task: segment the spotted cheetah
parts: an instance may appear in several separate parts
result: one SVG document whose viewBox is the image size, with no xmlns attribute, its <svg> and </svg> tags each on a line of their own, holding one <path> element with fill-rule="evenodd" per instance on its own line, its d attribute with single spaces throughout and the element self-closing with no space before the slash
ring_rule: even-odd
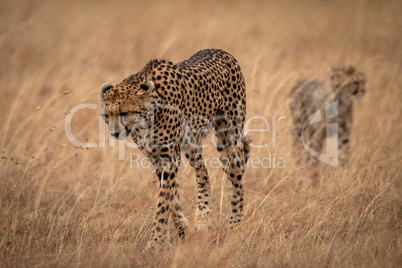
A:
<svg viewBox="0 0 402 268">
<path fill-rule="evenodd" d="M 292 97 L 290 106 L 293 119 L 293 125 L 292 134 L 294 147 L 298 153 L 303 152 L 301 156 L 298 160 L 299 164 L 306 164 L 311 160 L 311 155 L 302 146 L 302 136 L 307 146 L 319 152 L 322 150 L 326 136 L 330 137 L 336 135 L 336 132 L 327 131 L 326 125 L 330 123 L 337 123 L 338 129 L 338 162 L 342 169 L 346 167 L 350 140 L 350 134 L 352 125 L 353 113 L 353 101 L 364 96 L 365 92 L 366 77 L 364 73 L 356 71 L 354 67 L 350 66 L 345 68 L 336 68 L 328 70 L 328 78 L 325 85 L 319 81 L 306 79 L 300 81 L 292 88 Z M 328 108 L 331 103 L 335 103 L 338 106 L 333 106 L 336 110 L 337 116 L 325 121 L 305 127 L 313 114 L 319 110 L 325 119 L 324 113 L 328 117 Z"/>
<path fill-rule="evenodd" d="M 242 217 L 244 192 L 242 184 L 242 179 L 249 153 L 249 141 L 243 133 L 243 128 L 246 112 L 246 94 L 245 81 L 237 60 L 227 52 L 217 49 L 206 49 L 198 52 L 188 59 L 179 63 L 157 59 L 152 60 L 139 72 L 126 78 L 117 85 L 104 84 L 101 89 L 101 112 L 109 127 L 110 136 L 120 139 L 131 137 L 143 154 L 151 160 L 159 181 L 159 193 L 156 216 L 153 223 L 151 239 L 148 246 L 152 247 L 161 243 L 168 238 L 168 223 L 171 216 L 180 237 L 184 237 L 188 222 L 183 214 L 178 191 L 177 175 L 183 153 L 195 171 L 198 191 L 195 229 L 208 229 L 211 225 L 212 214 L 211 197 L 211 183 L 203 160 L 202 141 L 213 128 L 219 154 L 224 172 L 232 184 L 233 192 L 231 202 L 231 212 L 229 224 L 232 227 L 239 223 Z"/>
</svg>

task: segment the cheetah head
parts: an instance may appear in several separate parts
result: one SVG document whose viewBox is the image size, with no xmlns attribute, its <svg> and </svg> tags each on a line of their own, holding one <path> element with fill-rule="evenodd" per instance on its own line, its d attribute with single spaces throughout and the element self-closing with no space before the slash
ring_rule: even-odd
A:
<svg viewBox="0 0 402 268">
<path fill-rule="evenodd" d="M 100 113 L 101 115 L 109 126 L 109 132 L 111 136 L 120 139 L 124 139 L 132 134 L 134 130 L 138 128 L 144 121 L 147 117 L 150 109 L 153 92 L 155 88 L 154 82 L 144 72 L 140 72 L 125 79 L 120 83 L 114 86 L 109 83 L 104 84 L 101 89 Z"/>
<path fill-rule="evenodd" d="M 165 106 L 173 107 L 173 110 L 181 105 L 181 83 L 183 76 L 177 65 L 168 61 L 155 59 L 150 61 L 141 71 L 125 79 L 115 86 L 109 83 L 104 84 L 101 89 L 100 113 L 109 126 L 109 132 L 111 136 L 120 139 L 124 139 L 129 136 L 135 136 L 139 128 L 145 129 L 152 120 L 155 121 L 155 107 L 164 107 L 165 113 L 167 109 Z"/>
<path fill-rule="evenodd" d="M 329 78 L 328 82 L 331 88 L 337 97 L 337 99 L 345 103 L 354 101 L 355 99 L 362 98 L 365 94 L 365 86 L 367 78 L 363 72 L 357 72 L 355 68 L 350 66 L 346 68 L 334 68 L 328 70 Z"/>
</svg>

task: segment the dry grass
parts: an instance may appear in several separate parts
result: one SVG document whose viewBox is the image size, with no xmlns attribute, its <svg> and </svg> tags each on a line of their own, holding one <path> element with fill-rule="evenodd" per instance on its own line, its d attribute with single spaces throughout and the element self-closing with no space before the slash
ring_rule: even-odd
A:
<svg viewBox="0 0 402 268">
<path fill-rule="evenodd" d="M 398 1 L 311 1 L 307 2 L 221 1 L 168 1 L 159 3 L 151 1 L 21 1 L 0 2 L 0 85 L 2 97 L 0 103 L 0 266 L 174 266 L 252 267 L 257 266 L 316 267 L 398 267 L 402 266 L 401 251 L 402 184 L 401 175 L 402 25 L 402 4 Z M 239 60 L 246 78 L 248 90 L 248 116 L 261 115 L 271 120 L 272 116 L 287 116 L 278 124 L 277 147 L 272 146 L 272 132 L 251 136 L 258 143 L 269 142 L 269 148 L 253 150 L 253 157 L 262 157 L 271 152 L 286 159 L 286 169 L 248 169 L 245 178 L 246 208 L 243 226 L 234 232 L 227 231 L 230 188 L 220 169 L 209 169 L 213 184 L 214 228 L 204 235 L 191 229 L 185 241 L 178 241 L 173 229 L 170 243 L 164 252 L 143 252 L 153 217 L 157 188 L 150 169 L 130 168 L 129 161 L 119 161 L 117 148 L 103 148 L 87 150 L 76 148 L 67 141 L 64 131 L 64 118 L 71 107 L 84 102 L 97 103 L 99 88 L 106 80 L 115 83 L 138 70 L 153 57 L 166 58 L 176 62 L 188 57 L 201 48 L 219 47 L 230 52 Z M 325 78 L 326 67 L 353 64 L 366 73 L 369 79 L 367 96 L 356 103 L 355 122 L 352 137 L 351 162 L 346 174 L 341 175 L 335 170 L 319 164 L 320 174 L 316 186 L 304 179 L 294 162 L 290 144 L 289 91 L 294 82 L 301 77 Z M 86 110 L 77 114 L 73 121 L 73 132 L 79 140 L 97 141 L 97 110 Z M 196 191 L 193 172 L 189 170 L 180 175 L 181 195 L 185 213 L 193 224 Z M 212 149 L 207 151 L 207 156 L 218 156 Z M 254 127 L 262 127 L 261 122 L 255 121 Z"/>
</svg>

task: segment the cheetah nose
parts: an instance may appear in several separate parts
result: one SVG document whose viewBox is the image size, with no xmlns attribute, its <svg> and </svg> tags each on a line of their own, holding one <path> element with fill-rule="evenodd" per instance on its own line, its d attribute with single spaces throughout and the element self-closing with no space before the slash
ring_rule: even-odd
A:
<svg viewBox="0 0 402 268">
<path fill-rule="evenodd" d="M 112 88 L 113 88 L 113 85 L 109 84 L 111 83 L 106 83 L 104 84 L 103 84 L 101 88 L 103 94 L 104 93 L 105 93 Z"/>
<path fill-rule="evenodd" d="M 110 135 L 116 138 L 118 138 L 121 132 L 122 131 L 117 131 L 119 132 L 111 133 L 110 134 Z"/>
</svg>

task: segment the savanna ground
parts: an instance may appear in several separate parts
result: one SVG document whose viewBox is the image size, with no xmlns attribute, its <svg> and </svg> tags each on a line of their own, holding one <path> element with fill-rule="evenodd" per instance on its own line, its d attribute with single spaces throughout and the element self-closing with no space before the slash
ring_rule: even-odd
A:
<svg viewBox="0 0 402 268">
<path fill-rule="evenodd" d="M 1 1 L 0 6 L 0 147 L 0 267 L 27 266 L 152 266 L 259 267 L 274 266 L 297 267 L 402 267 L 401 249 L 402 185 L 401 175 L 402 149 L 401 103 L 402 99 L 402 3 L 397 1 L 225 1 L 48 1 Z M 210 162 L 209 171 L 212 181 L 214 216 L 214 226 L 208 233 L 197 233 L 192 226 L 185 241 L 179 241 L 172 227 L 170 241 L 163 252 L 144 251 L 152 222 L 157 195 L 157 184 L 150 167 L 130 167 L 130 152 L 139 153 L 138 149 L 126 149 L 124 162 L 118 159 L 119 150 L 115 148 L 80 149 L 74 146 L 67 140 L 64 128 L 66 113 L 74 106 L 83 103 L 98 104 L 100 85 L 107 81 L 114 83 L 137 71 L 152 58 L 165 58 L 178 63 L 202 48 L 222 48 L 237 57 L 246 79 L 248 119 L 257 115 L 267 119 L 270 124 L 270 132 L 249 134 L 256 144 L 269 143 L 265 149 L 253 149 L 251 157 L 258 160 L 271 155 L 271 168 L 267 168 L 268 162 L 247 169 L 244 180 L 245 194 L 245 214 L 243 224 L 235 231 L 228 231 L 228 214 L 231 189 L 221 170 Z M 300 77 L 315 77 L 325 79 L 327 67 L 353 64 L 368 76 L 367 95 L 355 103 L 354 123 L 351 141 L 350 163 L 345 174 L 322 163 L 318 165 L 318 174 L 313 183 L 305 174 L 311 167 L 300 167 L 295 164 L 296 153 L 291 150 L 289 104 L 290 88 Z M 75 114 L 72 123 L 73 134 L 79 141 L 98 141 L 98 110 L 86 109 Z M 183 168 L 179 178 L 184 212 L 194 227 L 196 187 L 193 170 Z M 286 116 L 277 124 L 276 135 L 273 130 L 272 117 Z M 273 166 L 273 158 L 286 160 L 285 166 Z M 250 127 L 264 128 L 263 120 L 254 120 Z M 218 157 L 214 147 L 206 150 L 207 157 Z"/>
</svg>

